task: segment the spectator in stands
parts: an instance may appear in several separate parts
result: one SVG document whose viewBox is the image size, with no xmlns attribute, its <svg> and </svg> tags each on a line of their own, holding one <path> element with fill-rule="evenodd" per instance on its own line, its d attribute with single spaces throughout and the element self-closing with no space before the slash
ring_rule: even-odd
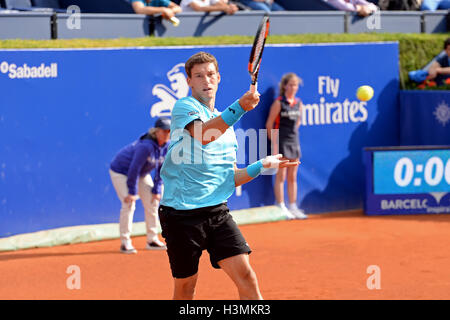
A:
<svg viewBox="0 0 450 320">
<path fill-rule="evenodd" d="M 267 12 L 274 11 L 281 11 L 285 10 L 281 5 L 276 2 L 276 0 L 239 0 L 239 2 L 253 10 L 262 10 Z"/>
<path fill-rule="evenodd" d="M 200 12 L 204 12 L 221 11 L 227 14 L 231 15 L 240 9 L 236 5 L 231 3 L 227 0 L 182 0 L 180 4 L 183 12 L 196 11 Z"/>
<path fill-rule="evenodd" d="M 376 12 L 379 8 L 374 4 L 365 0 L 323 0 L 334 7 L 339 10 L 347 11 L 351 12 L 355 12 L 359 15 L 364 17 Z"/>
<path fill-rule="evenodd" d="M 423 0 L 422 3 L 421 8 L 419 9 L 424 10 L 432 11 L 439 10 L 445 10 L 450 9 L 450 0 Z"/>
<path fill-rule="evenodd" d="M 447 54 L 433 61 L 431 65 L 428 70 L 428 75 L 427 80 L 434 80 L 438 85 L 442 85 L 446 79 L 450 78 L 450 38 L 447 38 L 444 43 L 444 49 Z"/>
<path fill-rule="evenodd" d="M 132 7 L 136 14 L 141 14 L 152 15 L 161 14 L 164 19 L 170 20 L 174 18 L 176 14 L 182 11 L 180 6 L 175 3 L 168 0 L 131 0 Z"/>
</svg>

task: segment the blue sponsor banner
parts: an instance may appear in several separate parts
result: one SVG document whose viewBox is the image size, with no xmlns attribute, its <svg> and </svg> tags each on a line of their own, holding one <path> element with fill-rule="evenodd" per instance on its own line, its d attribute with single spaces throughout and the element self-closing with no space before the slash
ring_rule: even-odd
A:
<svg viewBox="0 0 450 320">
<path fill-rule="evenodd" d="M 402 91 L 400 93 L 400 119 L 402 119 L 400 125 L 400 145 L 450 145 L 450 91 L 421 91 L 417 90 L 413 91 Z"/>
<path fill-rule="evenodd" d="M 203 50 L 213 53 L 219 61 L 221 80 L 215 107 L 221 111 L 248 90 L 250 82 L 247 67 L 250 45 L 243 46 L 56 50 L 0 50 L 0 233 L 0 238 L 16 234 L 66 226 L 118 222 L 120 206 L 108 174 L 109 163 L 119 149 L 136 139 L 152 125 L 158 116 L 169 115 L 176 100 L 190 94 L 183 63 L 194 53 Z M 259 82 L 261 105 L 242 118 L 235 128 L 239 144 L 238 167 L 243 167 L 269 153 L 270 147 L 264 129 L 270 106 L 278 94 L 278 83 L 282 75 L 288 72 L 296 72 L 305 82 L 298 94 L 304 104 L 300 134 L 303 158 L 298 173 L 299 190 L 297 203 L 309 213 L 334 211 L 361 208 L 364 200 L 364 170 L 361 151 L 364 146 L 398 145 L 398 43 L 371 43 L 371 44 L 271 45 L 266 48 L 261 66 Z M 232 210 L 274 204 L 273 176 L 264 175 L 238 189 L 228 201 Z M 371 85 L 376 93 L 368 103 L 357 100 L 354 94 L 360 85 Z M 139 201 L 135 221 L 144 221 L 142 206 Z"/>
<path fill-rule="evenodd" d="M 450 213 L 450 147 L 432 147 L 419 146 L 413 147 L 367 148 L 365 152 L 366 176 L 366 187 L 365 210 L 366 214 L 371 215 L 416 214 Z"/>
<path fill-rule="evenodd" d="M 373 195 L 368 201 L 365 211 L 367 215 L 397 215 L 420 214 L 446 214 L 450 213 L 450 193 L 445 193 L 442 198 L 435 196 L 432 194 L 415 194 L 377 195 Z"/>
</svg>

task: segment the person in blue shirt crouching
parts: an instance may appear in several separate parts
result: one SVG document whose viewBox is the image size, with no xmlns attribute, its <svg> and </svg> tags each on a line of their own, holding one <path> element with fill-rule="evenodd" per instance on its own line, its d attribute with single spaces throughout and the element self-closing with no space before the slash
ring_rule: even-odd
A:
<svg viewBox="0 0 450 320">
<path fill-rule="evenodd" d="M 133 221 L 133 217 L 136 206 L 136 201 L 140 198 L 144 207 L 146 228 L 147 242 L 146 249 L 166 249 L 166 246 L 159 239 L 157 234 L 158 228 L 158 217 L 157 213 L 162 192 L 163 184 L 160 174 L 160 170 L 167 152 L 170 135 L 170 128 L 171 120 L 167 117 L 159 117 L 155 123 L 155 126 L 137 140 L 121 149 L 115 156 L 110 165 L 110 174 L 111 180 L 121 204 L 119 227 L 121 244 L 120 248 L 120 252 L 128 254 L 137 252 L 132 243 L 131 236 Z M 155 169 L 154 180 L 153 182 L 150 172 Z"/>
</svg>

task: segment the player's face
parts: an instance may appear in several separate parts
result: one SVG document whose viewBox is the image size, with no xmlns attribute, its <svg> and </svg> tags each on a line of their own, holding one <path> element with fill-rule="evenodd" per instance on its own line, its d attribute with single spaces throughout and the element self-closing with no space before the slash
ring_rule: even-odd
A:
<svg viewBox="0 0 450 320">
<path fill-rule="evenodd" d="M 448 57 L 450 57 L 450 45 L 446 47 L 445 50 Z"/>
<path fill-rule="evenodd" d="M 191 77 L 188 77 L 187 80 L 189 86 L 192 92 L 192 96 L 201 102 L 206 104 L 212 100 L 214 100 L 220 81 L 220 75 L 213 63 L 204 63 L 202 64 L 198 64 L 193 66 L 191 70 Z"/>
<path fill-rule="evenodd" d="M 299 83 L 297 79 L 295 78 L 291 78 L 287 83 L 285 86 L 285 95 L 288 96 L 295 96 L 299 88 Z"/>
</svg>

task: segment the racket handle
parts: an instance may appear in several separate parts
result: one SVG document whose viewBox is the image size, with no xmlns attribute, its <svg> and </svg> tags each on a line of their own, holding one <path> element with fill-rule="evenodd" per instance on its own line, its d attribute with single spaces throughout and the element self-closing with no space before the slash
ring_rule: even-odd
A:
<svg viewBox="0 0 450 320">
<path fill-rule="evenodd" d="M 252 93 L 256 93 L 258 92 L 257 89 L 257 82 L 254 83 L 256 84 L 251 84 L 250 88 L 250 92 Z"/>
</svg>

